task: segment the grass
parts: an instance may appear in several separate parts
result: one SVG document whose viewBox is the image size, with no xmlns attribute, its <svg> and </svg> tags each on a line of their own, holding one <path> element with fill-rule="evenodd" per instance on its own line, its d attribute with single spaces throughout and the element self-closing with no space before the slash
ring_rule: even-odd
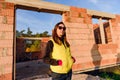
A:
<svg viewBox="0 0 120 80">
<path fill-rule="evenodd" d="M 106 80 L 120 80 L 120 66 L 115 67 L 109 68 L 108 68 L 101 70 L 89 71 L 91 72 L 86 72 L 84 73 L 88 74 L 95 76 L 98 76 L 105 79 Z"/>
<path fill-rule="evenodd" d="M 108 72 L 102 72 L 102 73 L 97 76 L 101 76 L 99 77 L 103 78 L 107 80 L 120 80 L 120 75 Z"/>
</svg>

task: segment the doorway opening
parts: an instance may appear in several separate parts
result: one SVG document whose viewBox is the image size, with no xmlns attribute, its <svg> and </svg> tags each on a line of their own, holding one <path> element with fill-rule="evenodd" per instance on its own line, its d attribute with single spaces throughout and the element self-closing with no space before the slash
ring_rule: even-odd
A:
<svg viewBox="0 0 120 80">
<path fill-rule="evenodd" d="M 21 79 L 31 79 L 41 77 L 40 75 L 46 75 L 43 77 L 48 77 L 47 72 L 48 74 L 49 69 L 49 65 L 43 63 L 42 58 L 44 57 L 45 53 L 45 49 L 47 41 L 50 39 L 52 33 L 52 29 L 53 29 L 55 24 L 58 22 L 62 21 L 62 16 L 59 14 L 55 14 L 44 12 L 37 12 L 28 10 L 20 9 L 16 9 L 16 58 L 15 65 L 16 63 L 15 68 L 16 74 L 15 72 L 16 78 L 16 79 L 20 80 Z"/>
</svg>

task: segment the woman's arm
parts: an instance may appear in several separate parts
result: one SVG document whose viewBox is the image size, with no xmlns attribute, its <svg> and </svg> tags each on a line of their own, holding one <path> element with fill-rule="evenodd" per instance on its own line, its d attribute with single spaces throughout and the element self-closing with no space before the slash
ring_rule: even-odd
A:
<svg viewBox="0 0 120 80">
<path fill-rule="evenodd" d="M 53 59 L 51 58 L 51 54 L 53 50 L 53 46 L 54 46 L 52 41 L 50 39 L 47 44 L 45 54 L 46 54 L 43 60 L 44 60 L 45 63 L 52 65 L 59 65 L 58 60 Z"/>
</svg>

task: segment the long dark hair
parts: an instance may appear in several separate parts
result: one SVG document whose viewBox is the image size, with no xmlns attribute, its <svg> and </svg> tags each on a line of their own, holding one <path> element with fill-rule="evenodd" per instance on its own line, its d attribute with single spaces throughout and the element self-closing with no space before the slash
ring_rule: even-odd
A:
<svg viewBox="0 0 120 80">
<path fill-rule="evenodd" d="M 57 34 L 57 29 L 60 24 L 63 24 L 64 26 L 66 25 L 62 22 L 60 22 L 56 24 L 52 32 L 52 37 L 55 42 L 56 43 L 60 45 L 62 44 L 62 43 L 59 38 Z M 67 46 L 68 48 L 70 45 L 67 40 L 66 35 L 66 30 L 64 34 L 62 37 L 63 38 L 65 43 Z"/>
</svg>

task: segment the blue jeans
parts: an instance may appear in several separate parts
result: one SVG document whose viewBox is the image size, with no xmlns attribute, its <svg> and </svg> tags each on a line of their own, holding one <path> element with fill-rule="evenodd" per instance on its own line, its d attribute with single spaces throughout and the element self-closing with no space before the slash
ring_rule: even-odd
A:
<svg viewBox="0 0 120 80">
<path fill-rule="evenodd" d="M 52 72 L 51 77 L 52 75 L 52 80 L 71 80 L 72 76 L 72 71 L 71 69 L 68 73 L 64 74 L 63 74 Z"/>
</svg>

